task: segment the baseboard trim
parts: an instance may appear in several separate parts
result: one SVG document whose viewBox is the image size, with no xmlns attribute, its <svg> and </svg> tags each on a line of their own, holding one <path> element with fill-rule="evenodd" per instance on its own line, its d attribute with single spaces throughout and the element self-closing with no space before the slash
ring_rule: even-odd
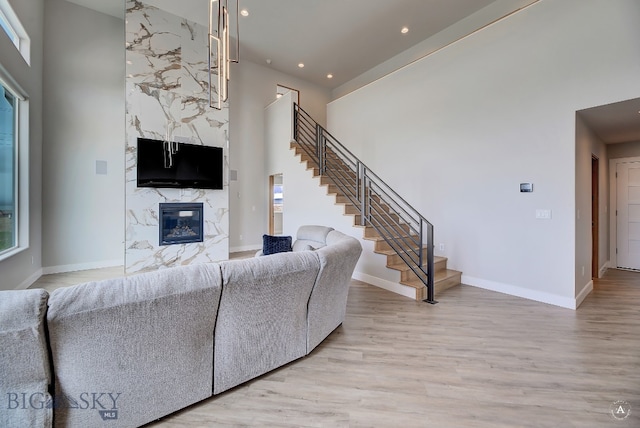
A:
<svg viewBox="0 0 640 428">
<path fill-rule="evenodd" d="M 576 309 L 581 305 L 583 301 L 590 293 L 593 289 L 594 284 L 592 280 L 587 283 L 576 297 Z"/>
<path fill-rule="evenodd" d="M 360 272 L 353 272 L 353 279 L 359 280 L 397 294 L 416 300 L 416 291 L 414 288 L 406 286 L 376 277 Z"/>
<path fill-rule="evenodd" d="M 496 282 L 473 277 L 462 275 L 462 283 L 468 285 L 513 296 L 561 307 L 574 310 L 577 308 L 576 299 L 569 298 L 543 292 L 527 289 L 513 285 Z"/>
<path fill-rule="evenodd" d="M 91 262 L 85 263 L 64 265 L 45 267 L 42 269 L 43 275 L 51 274 L 71 272 L 84 270 L 105 268 L 112 267 L 124 266 L 124 260 L 107 260 L 109 261 Z"/>
<path fill-rule="evenodd" d="M 610 267 L 611 263 L 610 261 L 606 261 L 600 269 L 598 273 L 598 278 L 601 278 L 605 274 L 609 267 Z"/>
<path fill-rule="evenodd" d="M 16 290 L 23 290 L 27 289 L 32 285 L 43 275 L 43 269 L 39 269 L 31 275 L 20 284 L 16 287 Z"/>
</svg>

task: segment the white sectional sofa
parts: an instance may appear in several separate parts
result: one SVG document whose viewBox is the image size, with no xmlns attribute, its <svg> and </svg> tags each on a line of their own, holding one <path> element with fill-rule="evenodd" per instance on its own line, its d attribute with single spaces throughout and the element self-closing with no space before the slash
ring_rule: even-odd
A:
<svg viewBox="0 0 640 428">
<path fill-rule="evenodd" d="M 186 266 L 58 289 L 49 296 L 44 290 L 2 291 L 0 298 L 0 426 L 113 427 L 140 426 L 231 388 L 308 354 L 344 321 L 349 281 L 361 252 L 359 240 L 323 226 L 304 226 L 299 229 L 294 251 L 242 260 Z M 311 250 L 301 241 L 312 241 Z"/>
</svg>

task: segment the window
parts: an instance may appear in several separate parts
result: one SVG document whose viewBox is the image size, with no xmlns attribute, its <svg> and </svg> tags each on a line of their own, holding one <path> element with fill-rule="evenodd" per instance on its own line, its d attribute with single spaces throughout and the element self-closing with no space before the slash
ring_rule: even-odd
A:
<svg viewBox="0 0 640 428">
<path fill-rule="evenodd" d="M 0 64 L 0 260 L 5 259 L 29 247 L 29 133 L 29 101 L 26 94 Z"/>
<path fill-rule="evenodd" d="M 26 31 L 8 2 L 8 0 L 0 0 L 0 27 L 1 27 L 23 57 L 27 64 L 30 64 L 30 39 Z"/>
<path fill-rule="evenodd" d="M 17 117 L 17 108 L 16 97 L 3 86 L 0 86 L 0 255 L 16 247 L 17 243 L 17 157 L 16 131 Z"/>
<path fill-rule="evenodd" d="M 10 24 L 4 13 L 0 9 L 0 26 L 6 33 L 14 44 L 18 50 L 20 47 L 20 39 L 16 32 Z"/>
</svg>

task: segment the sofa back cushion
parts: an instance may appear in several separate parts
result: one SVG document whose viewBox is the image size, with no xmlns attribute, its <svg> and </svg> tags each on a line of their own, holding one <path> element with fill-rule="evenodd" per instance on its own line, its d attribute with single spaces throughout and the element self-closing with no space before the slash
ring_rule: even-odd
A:
<svg viewBox="0 0 640 428">
<path fill-rule="evenodd" d="M 49 359 L 44 326 L 47 306 L 48 293 L 42 289 L 20 290 L 0 291 L 0 427 L 49 427 L 52 423 L 51 397 L 48 390 L 51 380 Z"/>
<path fill-rule="evenodd" d="M 109 426 L 139 426 L 176 411 L 212 395 L 212 365 L 214 324 L 221 291 L 220 268 L 218 264 L 202 264 L 168 269 L 121 278 L 83 284 L 54 291 L 51 296 L 48 320 L 55 376 L 55 393 L 58 407 L 54 410 L 56 426 L 103 426 L 107 421 Z"/>
<path fill-rule="evenodd" d="M 214 394 L 219 393 L 301 357 L 306 354 L 307 312 L 307 303 L 319 269 L 319 260 L 313 252 L 291 252 L 250 259 L 221 262 L 223 286 L 215 332 L 214 377 Z"/>
<path fill-rule="evenodd" d="M 334 230 L 329 232 L 326 239 L 328 245 L 313 252 L 319 257 L 320 265 L 320 271 L 311 295 L 308 308 L 308 333 L 307 352 L 310 352 L 344 321 L 349 287 L 352 275 L 362 250 L 361 243 L 357 239 Z"/>
<path fill-rule="evenodd" d="M 302 251 L 306 250 L 310 247 L 314 249 L 320 248 L 326 246 L 326 236 L 334 229 L 330 227 L 315 225 L 304 225 L 297 230 L 296 240 L 293 245 L 293 251 Z"/>
</svg>

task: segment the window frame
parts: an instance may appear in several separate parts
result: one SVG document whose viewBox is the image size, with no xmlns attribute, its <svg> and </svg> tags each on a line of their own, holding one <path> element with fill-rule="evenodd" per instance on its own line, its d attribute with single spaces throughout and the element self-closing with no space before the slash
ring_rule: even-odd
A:
<svg viewBox="0 0 640 428">
<path fill-rule="evenodd" d="M 2 31 L 1 33 L 5 33 L 7 36 L 15 46 L 29 67 L 30 65 L 30 47 L 31 45 L 30 38 L 24 27 L 18 18 L 15 12 L 7 0 L 0 0 L 0 19 Z"/>
<path fill-rule="evenodd" d="M 0 83 L 15 99 L 15 114 L 14 145 L 15 167 L 14 171 L 15 201 L 15 246 L 0 252 L 0 261 L 4 260 L 29 248 L 29 132 L 29 101 L 27 94 L 4 68 L 0 63 Z"/>
</svg>

